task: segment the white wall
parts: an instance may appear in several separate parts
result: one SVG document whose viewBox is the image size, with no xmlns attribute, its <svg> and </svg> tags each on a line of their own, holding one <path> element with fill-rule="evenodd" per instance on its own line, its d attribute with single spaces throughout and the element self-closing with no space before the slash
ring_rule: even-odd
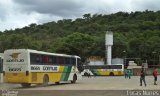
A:
<svg viewBox="0 0 160 96">
<path fill-rule="evenodd" d="M 112 64 L 124 64 L 123 59 L 121 58 L 113 58 L 112 60 Z"/>
<path fill-rule="evenodd" d="M 90 61 L 89 65 L 104 65 L 104 61 L 100 61 L 96 60 L 94 61 Z"/>
</svg>

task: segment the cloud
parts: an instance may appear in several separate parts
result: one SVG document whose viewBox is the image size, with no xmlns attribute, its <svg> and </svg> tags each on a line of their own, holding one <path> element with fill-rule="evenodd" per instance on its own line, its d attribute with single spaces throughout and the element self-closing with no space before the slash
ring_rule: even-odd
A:
<svg viewBox="0 0 160 96">
<path fill-rule="evenodd" d="M 133 11 L 139 11 L 148 9 L 151 10 L 159 10 L 160 8 L 160 6 L 157 4 L 160 4 L 160 0 L 13 0 L 17 3 L 27 6 L 29 6 L 24 9 L 26 11 L 35 11 L 42 14 L 52 14 L 63 17 L 69 17 L 78 16 L 82 15 L 86 13 L 114 13 L 120 11 L 124 11 L 128 12 Z"/>
<path fill-rule="evenodd" d="M 137 11 L 139 11 L 148 10 L 146 9 L 154 11 L 160 10 L 160 5 L 159 7 L 160 1 L 160 0 L 130 0 L 131 2 L 131 4 L 132 10 Z"/>
<path fill-rule="evenodd" d="M 9 15 L 9 11 L 11 11 L 12 7 L 11 9 L 12 3 L 10 0 L 6 0 L 4 1 L 0 1 L 0 20 L 5 21 L 7 15 Z"/>
<path fill-rule="evenodd" d="M 74 15 L 75 16 L 79 16 L 79 14 L 80 14 L 82 10 L 81 8 L 83 8 L 83 3 L 79 0 L 14 0 L 15 2 L 26 6 L 29 6 L 23 9 L 26 11 L 35 11 L 42 14 L 52 14 L 58 16 L 66 17 L 70 17 Z"/>
<path fill-rule="evenodd" d="M 59 16 L 56 16 L 48 14 L 42 14 L 35 11 L 25 11 L 24 9 L 28 8 L 28 6 L 23 6 L 20 4 L 16 3 L 11 0 L 2 0 L 4 1 L 0 1 L 0 31 L 3 31 L 7 29 L 8 30 L 17 28 L 21 28 L 30 24 L 33 23 L 41 24 L 44 23 L 51 21 L 56 21 L 64 18 L 61 17 Z"/>
<path fill-rule="evenodd" d="M 35 11 L 42 14 L 49 14 L 59 16 L 64 18 L 68 18 L 68 17 L 72 18 L 73 17 L 77 17 L 81 16 L 86 13 L 93 13 L 91 14 L 100 13 L 98 14 L 103 13 L 107 14 L 110 13 L 117 12 L 122 10 L 123 11 L 130 11 L 128 7 L 130 7 L 127 5 L 130 5 L 128 1 L 132 1 L 130 0 L 13 0 L 17 3 L 26 7 L 23 7 L 23 9 L 26 13 L 27 12 Z"/>
<path fill-rule="evenodd" d="M 0 30 L 3 31 L 6 29 L 10 29 L 19 28 L 26 26 L 29 24 L 34 23 L 40 24 L 48 22 L 55 21 L 62 19 L 73 19 L 78 18 L 87 13 L 96 14 L 106 14 L 115 13 L 119 11 L 127 12 L 136 11 L 138 11 L 151 10 L 156 11 L 160 9 L 159 3 L 160 5 L 160 0 L 0 0 Z"/>
<path fill-rule="evenodd" d="M 41 24 L 46 22 L 59 20 L 61 19 L 63 19 L 57 16 L 50 16 L 46 14 L 40 14 L 36 12 L 33 12 L 29 14 L 23 14 L 19 13 L 12 15 L 7 16 L 8 19 L 4 20 L 6 21 L 1 21 L 0 19 L 1 29 L 3 31 L 6 29 L 11 30 L 9 29 L 21 28 L 25 26 L 27 26 L 32 23 L 34 23 Z"/>
</svg>

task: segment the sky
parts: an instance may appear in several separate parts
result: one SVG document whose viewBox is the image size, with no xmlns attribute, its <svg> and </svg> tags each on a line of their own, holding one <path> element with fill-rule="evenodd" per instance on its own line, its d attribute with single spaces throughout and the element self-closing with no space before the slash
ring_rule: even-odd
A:
<svg viewBox="0 0 160 96">
<path fill-rule="evenodd" d="M 84 14 L 90 13 L 91 14 L 108 14 L 115 13 L 120 11 L 124 12 L 128 12 L 143 11 L 147 10 L 156 11 L 160 10 L 160 0 L 0 0 L 0 31 L 9 30 L 17 28 L 21 28 L 25 26 L 27 26 L 33 23 L 40 24 L 46 23 L 48 22 L 60 20 L 65 19 L 71 19 L 82 18 Z"/>
</svg>

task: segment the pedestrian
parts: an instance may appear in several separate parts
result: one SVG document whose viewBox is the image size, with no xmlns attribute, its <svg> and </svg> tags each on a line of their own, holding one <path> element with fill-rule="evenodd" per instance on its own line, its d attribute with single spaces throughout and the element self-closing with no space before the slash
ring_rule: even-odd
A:
<svg viewBox="0 0 160 96">
<path fill-rule="evenodd" d="M 147 86 L 145 78 L 145 70 L 143 65 L 140 71 L 140 86 L 142 86 L 142 81 L 143 81 L 145 86 Z"/>
<path fill-rule="evenodd" d="M 127 69 L 124 69 L 124 72 L 125 78 L 128 78 Z"/>
<path fill-rule="evenodd" d="M 132 74 L 130 69 L 128 69 L 127 74 L 129 79 L 131 79 L 131 74 Z"/>
<path fill-rule="evenodd" d="M 154 81 L 154 85 L 157 85 L 156 81 L 157 82 L 158 71 L 159 70 L 155 67 L 153 71 Z"/>
</svg>

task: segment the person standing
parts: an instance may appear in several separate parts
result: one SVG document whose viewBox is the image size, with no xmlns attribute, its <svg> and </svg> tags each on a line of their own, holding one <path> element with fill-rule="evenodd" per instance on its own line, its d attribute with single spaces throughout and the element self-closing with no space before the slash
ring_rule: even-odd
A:
<svg viewBox="0 0 160 96">
<path fill-rule="evenodd" d="M 142 67 L 140 71 L 140 86 L 142 86 L 142 81 L 143 81 L 145 86 L 147 86 L 145 78 L 145 70 L 143 66 Z"/>
<path fill-rule="evenodd" d="M 131 77 L 132 73 L 130 69 L 128 69 L 127 74 L 128 74 L 128 78 L 131 79 Z"/>
<path fill-rule="evenodd" d="M 157 82 L 158 71 L 159 70 L 155 67 L 153 71 L 154 81 L 154 85 L 157 85 L 156 81 Z"/>
<path fill-rule="evenodd" d="M 128 78 L 127 69 L 124 69 L 124 72 L 125 78 Z"/>
</svg>

